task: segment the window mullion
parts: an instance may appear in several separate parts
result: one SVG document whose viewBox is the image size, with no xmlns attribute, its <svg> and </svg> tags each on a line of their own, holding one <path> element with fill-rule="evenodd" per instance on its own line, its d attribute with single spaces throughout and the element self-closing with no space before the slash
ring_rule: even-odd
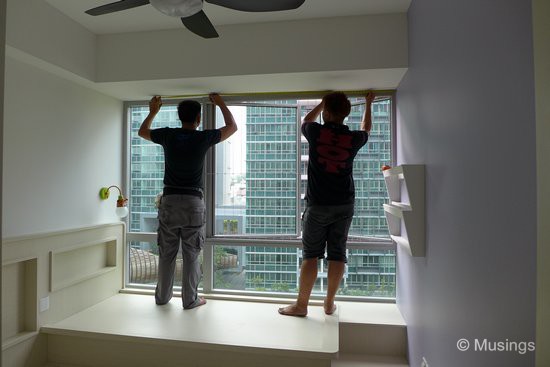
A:
<svg viewBox="0 0 550 367">
<path fill-rule="evenodd" d="M 215 200 L 214 196 L 215 190 L 215 178 L 214 174 L 215 160 L 215 149 L 213 148 L 208 151 L 206 159 L 205 195 L 205 201 L 207 217 L 206 226 L 206 238 L 210 238 L 213 237 L 214 230 Z M 203 248 L 203 293 L 211 293 L 213 288 L 213 270 L 214 272 L 213 259 L 214 247 L 206 244 Z M 215 105 L 208 103 L 203 106 L 204 113 L 203 116 L 205 129 L 213 129 L 217 125 L 215 120 L 216 114 Z"/>
<path fill-rule="evenodd" d="M 297 126 L 296 141 L 296 190 L 296 235 L 301 237 L 301 210 L 302 212 L 301 203 L 301 174 L 302 176 L 301 167 L 301 127 L 301 105 L 299 102 L 296 111 L 296 122 Z"/>
</svg>

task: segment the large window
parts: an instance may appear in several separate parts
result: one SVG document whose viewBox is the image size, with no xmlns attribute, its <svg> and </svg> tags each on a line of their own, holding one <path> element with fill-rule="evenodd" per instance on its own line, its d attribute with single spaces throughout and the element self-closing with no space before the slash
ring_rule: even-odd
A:
<svg viewBox="0 0 550 367">
<path fill-rule="evenodd" d="M 320 100 L 287 99 L 258 101 L 234 100 L 227 102 L 239 126 L 238 132 L 225 142 L 217 145 L 208 158 L 206 190 L 210 198 L 207 240 L 203 259 L 204 291 L 211 292 L 269 293 L 291 295 L 297 292 L 302 254 L 300 245 L 301 227 L 301 214 L 305 206 L 304 195 L 307 182 L 307 142 L 300 132 L 301 120 Z M 355 159 L 354 176 L 356 191 L 355 214 L 348 243 L 348 262 L 344 279 L 339 292 L 340 296 L 395 298 L 395 251 L 388 234 L 382 204 L 388 200 L 380 166 L 392 163 L 392 123 L 393 99 L 389 96 L 377 99 L 373 106 L 373 127 L 367 144 L 360 151 Z M 161 192 L 164 162 L 162 147 L 139 138 L 136 132 L 149 111 L 146 103 L 133 103 L 127 106 L 130 130 L 129 159 L 130 212 L 129 221 L 129 272 L 127 280 L 130 285 L 154 286 L 156 282 L 156 263 L 158 259 L 155 233 L 157 224 L 156 195 Z M 176 110 L 177 101 L 171 104 L 165 102 L 152 127 L 180 127 Z M 219 110 L 204 101 L 203 128 L 223 127 L 223 119 Z M 345 122 L 352 130 L 358 130 L 365 106 L 364 99 L 353 98 L 352 112 Z M 326 290 L 327 263 L 319 262 L 319 276 L 313 294 L 323 294 Z"/>
<path fill-rule="evenodd" d="M 300 229 L 297 224 L 298 203 L 297 138 L 298 127 L 297 122 L 297 101 L 277 101 L 270 104 L 260 103 L 251 103 L 230 107 L 239 125 L 239 131 L 224 144 L 217 145 L 215 154 L 216 166 L 214 183 L 216 188 L 215 213 L 215 235 L 246 235 L 250 237 L 268 235 L 288 235 L 296 237 Z M 223 126 L 220 110 L 216 109 L 217 127 Z"/>
</svg>

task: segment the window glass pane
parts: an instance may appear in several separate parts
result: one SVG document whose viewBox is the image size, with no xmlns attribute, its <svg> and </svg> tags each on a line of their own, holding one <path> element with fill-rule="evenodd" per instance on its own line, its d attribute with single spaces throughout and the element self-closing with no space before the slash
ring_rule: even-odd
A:
<svg viewBox="0 0 550 367">
<path fill-rule="evenodd" d="M 338 292 L 339 295 L 358 296 L 383 297 L 395 298 L 396 294 L 396 274 L 395 251 L 391 250 L 372 250 L 354 249 L 348 251 L 348 261 L 343 282 Z"/>
<path fill-rule="evenodd" d="M 157 243 L 146 242 L 130 241 L 128 247 L 129 251 L 129 283 L 143 285 L 156 286 L 158 275 L 158 263 L 159 255 Z M 174 286 L 181 287 L 182 281 L 182 254 L 180 249 L 176 258 Z M 199 258 L 202 267 L 203 259 L 202 251 Z M 202 279 L 199 284 L 199 288 L 202 288 Z"/>
<path fill-rule="evenodd" d="M 229 106 L 238 124 L 238 131 L 226 141 L 216 146 L 215 193 L 215 235 L 297 235 L 296 222 L 296 136 L 297 130 L 296 107 L 274 106 Z M 217 127 L 223 126 L 223 117 L 218 107 L 216 114 Z"/>
<path fill-rule="evenodd" d="M 260 246 L 214 246 L 214 288 L 247 291 L 264 292 L 296 292 L 299 252 L 298 248 L 280 248 Z"/>
<path fill-rule="evenodd" d="M 298 290 L 302 252 L 299 247 L 287 247 L 281 248 L 261 246 L 220 246 L 214 246 L 214 289 L 220 289 L 259 292 L 279 292 L 296 294 Z M 339 295 L 381 297 L 395 297 L 395 252 L 388 250 L 383 251 L 365 250 L 348 250 L 348 265 L 338 293 Z M 314 287 L 313 294 L 322 295 L 326 294 L 328 266 L 326 261 L 319 261 L 318 270 L 318 277 Z"/>
<path fill-rule="evenodd" d="M 367 144 L 359 151 L 354 161 L 354 181 L 356 190 L 355 209 L 354 218 L 349 232 L 350 236 L 390 238 L 384 213 L 383 204 L 389 200 L 381 168 L 384 165 L 391 165 L 392 160 L 391 153 L 391 99 L 373 102 L 372 109 L 372 127 Z M 346 122 L 351 130 L 359 130 L 366 105 L 362 103 L 354 106 Z"/>
<path fill-rule="evenodd" d="M 307 180 L 308 145 L 300 130 L 300 122 L 308 111 L 318 104 L 319 100 L 245 101 L 229 106 L 240 128 L 234 136 L 215 147 L 214 234 L 232 236 L 276 236 L 280 238 L 294 238 L 301 233 L 300 215 L 305 206 L 304 197 Z M 279 248 L 253 245 L 251 241 L 249 246 L 215 246 L 211 260 L 214 271 L 212 288 L 248 292 L 279 292 L 295 294 L 298 288 L 302 252 L 300 246 Z M 391 99 L 375 101 L 372 108 L 373 127 L 367 144 L 359 152 L 354 163 L 354 176 L 356 191 L 355 214 L 349 234 L 349 241 L 363 240 L 368 237 L 389 238 L 382 204 L 388 200 L 380 166 L 392 163 Z M 155 197 L 163 190 L 164 158 L 162 147 L 139 137 L 137 131 L 150 110 L 146 103 L 129 107 L 128 112 L 130 129 L 129 232 L 156 232 L 158 224 Z M 395 251 L 348 250 L 348 262 L 345 275 L 338 294 L 352 296 L 395 297 Z M 154 242 L 129 242 L 130 283 L 154 287 L 156 283 L 159 250 Z M 181 126 L 177 113 L 177 105 L 165 104 L 155 119 L 152 128 Z M 345 122 L 353 130 L 359 130 L 365 105 L 364 98 L 352 98 L 352 112 Z M 321 260 L 313 294 L 325 294 L 327 285 L 327 263 Z M 177 287 L 181 284 L 181 255 L 178 255 L 175 280 Z M 216 127 L 224 126 L 221 111 L 216 108 Z"/>
<path fill-rule="evenodd" d="M 157 213 L 155 202 L 157 195 L 162 192 L 164 173 L 164 156 L 162 146 L 146 140 L 138 136 L 138 131 L 143 121 L 149 113 L 149 105 L 133 105 L 128 109 L 130 129 L 130 166 L 129 225 L 129 232 L 156 232 L 158 226 Z M 177 105 L 164 103 L 153 122 L 151 128 L 172 127 L 170 128 L 182 127 L 177 112 Z M 203 128 L 201 123 L 199 129 Z"/>
</svg>

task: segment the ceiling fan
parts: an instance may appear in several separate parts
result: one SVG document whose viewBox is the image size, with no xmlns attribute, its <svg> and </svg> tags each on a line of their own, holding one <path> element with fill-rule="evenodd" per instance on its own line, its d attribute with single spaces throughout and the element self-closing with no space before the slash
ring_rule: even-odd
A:
<svg viewBox="0 0 550 367">
<path fill-rule="evenodd" d="M 150 4 L 159 11 L 167 15 L 175 17 L 180 17 L 182 22 L 185 27 L 194 33 L 204 38 L 215 38 L 219 36 L 216 30 L 203 10 L 203 4 L 204 0 L 122 0 L 86 10 L 86 13 L 94 16 L 116 12 Z M 303 4 L 306 0 L 206 0 L 206 2 L 235 10 L 250 12 L 266 12 L 288 10 L 296 9 Z"/>
</svg>

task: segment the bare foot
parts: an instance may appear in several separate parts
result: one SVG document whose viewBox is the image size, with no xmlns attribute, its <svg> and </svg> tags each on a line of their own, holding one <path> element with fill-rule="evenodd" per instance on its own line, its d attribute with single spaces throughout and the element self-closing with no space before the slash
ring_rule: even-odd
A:
<svg viewBox="0 0 550 367">
<path fill-rule="evenodd" d="M 198 297 L 196 303 L 195 302 L 192 306 L 185 308 L 183 308 L 187 310 L 191 309 L 204 305 L 207 303 L 205 299 L 202 297 Z"/>
<path fill-rule="evenodd" d="M 330 315 L 334 314 L 335 310 L 336 312 L 337 307 L 333 302 L 329 305 L 325 299 L 324 304 L 324 308 L 325 314 Z"/>
<path fill-rule="evenodd" d="M 307 314 L 307 308 L 303 308 L 299 307 L 295 304 L 291 304 L 291 305 L 284 307 L 279 308 L 278 310 L 279 314 L 288 316 L 305 317 Z"/>
</svg>

